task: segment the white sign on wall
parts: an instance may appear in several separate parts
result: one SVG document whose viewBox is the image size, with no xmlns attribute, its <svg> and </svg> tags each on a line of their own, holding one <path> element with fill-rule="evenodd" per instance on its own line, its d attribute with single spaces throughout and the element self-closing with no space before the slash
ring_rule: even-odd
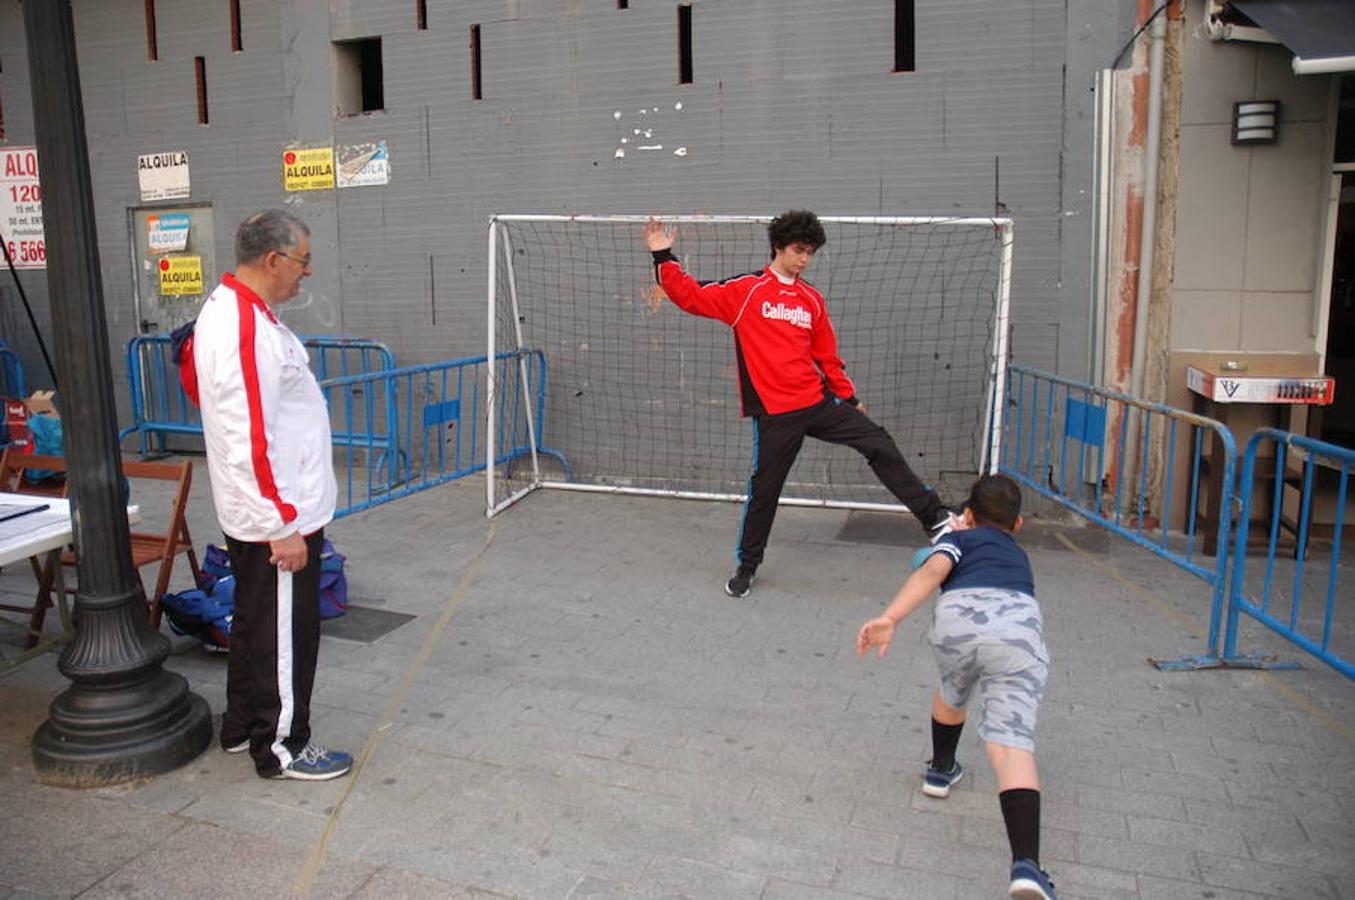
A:
<svg viewBox="0 0 1355 900">
<path fill-rule="evenodd" d="M 0 237 L 4 242 L 14 266 L 20 269 L 46 269 L 45 240 L 37 155 L 34 147 L 0 147 Z"/>
<path fill-rule="evenodd" d="M 337 160 L 338 168 L 337 187 L 344 188 L 373 185 L 383 185 L 389 183 L 389 156 L 386 141 L 380 141 L 350 146 L 342 146 L 337 149 Z"/>
<path fill-rule="evenodd" d="M 141 201 L 146 202 L 188 198 L 190 194 L 190 181 L 188 155 L 183 151 L 171 151 L 138 156 L 137 170 Z"/>
</svg>

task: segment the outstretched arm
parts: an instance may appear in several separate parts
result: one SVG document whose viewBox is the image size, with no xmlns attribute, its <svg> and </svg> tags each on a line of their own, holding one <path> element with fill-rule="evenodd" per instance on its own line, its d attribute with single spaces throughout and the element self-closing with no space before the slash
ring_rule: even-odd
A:
<svg viewBox="0 0 1355 900">
<path fill-rule="evenodd" d="M 926 601 L 952 571 L 954 564 L 950 557 L 943 553 L 935 553 L 910 576 L 882 615 L 863 624 L 858 634 L 856 644 L 858 656 L 863 656 L 873 647 L 879 647 L 877 656 L 884 656 L 893 638 L 897 625 Z"/>
<path fill-rule="evenodd" d="M 687 312 L 732 323 L 739 294 L 728 282 L 714 282 L 702 284 L 685 272 L 672 250 L 676 237 L 676 228 L 651 217 L 641 229 L 645 243 L 652 254 L 656 280 L 670 300 L 677 306 Z"/>
</svg>

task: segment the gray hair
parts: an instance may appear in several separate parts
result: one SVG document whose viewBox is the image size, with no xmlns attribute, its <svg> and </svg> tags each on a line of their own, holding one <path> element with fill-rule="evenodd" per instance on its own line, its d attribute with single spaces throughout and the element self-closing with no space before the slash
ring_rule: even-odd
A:
<svg viewBox="0 0 1355 900">
<path fill-rule="evenodd" d="M 241 223 L 236 233 L 235 244 L 236 265 L 246 265 L 256 262 L 270 252 L 284 252 L 296 246 L 302 236 L 310 236 L 309 227 L 295 215 L 280 209 L 268 209 L 251 215 Z"/>
</svg>

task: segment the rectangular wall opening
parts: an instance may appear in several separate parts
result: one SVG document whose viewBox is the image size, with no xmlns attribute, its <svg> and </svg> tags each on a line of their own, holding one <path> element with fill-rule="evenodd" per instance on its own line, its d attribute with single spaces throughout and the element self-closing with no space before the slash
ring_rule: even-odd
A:
<svg viewBox="0 0 1355 900">
<path fill-rule="evenodd" d="M 195 59 L 195 70 L 196 80 L 198 123 L 205 125 L 209 124 L 208 99 L 205 66 L 205 58 L 198 55 Z"/>
<path fill-rule="evenodd" d="M 155 12 L 155 0 L 145 0 L 144 4 L 148 59 L 153 61 L 158 60 L 158 48 Z"/>
<path fill-rule="evenodd" d="M 427 4 L 426 0 L 416 0 L 416 30 L 427 30 Z"/>
<path fill-rule="evenodd" d="M 333 42 L 334 71 L 333 76 L 333 87 L 337 114 L 347 116 L 385 109 L 381 41 L 379 37 Z"/>
<path fill-rule="evenodd" d="M 915 72 L 915 12 L 913 0 L 895 0 L 894 45 L 894 72 Z"/>
<path fill-rule="evenodd" d="M 242 42 L 241 21 L 241 5 L 240 0 L 230 0 L 230 18 L 231 40 L 231 48 L 233 52 L 242 52 L 243 48 Z"/>
<path fill-rule="evenodd" d="M 478 23 L 470 26 L 470 38 L 471 86 L 472 100 L 482 100 L 482 86 L 481 27 Z"/>
<path fill-rule="evenodd" d="M 679 84 L 693 84 L 692 33 L 692 7 L 688 4 L 680 4 L 677 9 L 678 14 Z"/>
</svg>

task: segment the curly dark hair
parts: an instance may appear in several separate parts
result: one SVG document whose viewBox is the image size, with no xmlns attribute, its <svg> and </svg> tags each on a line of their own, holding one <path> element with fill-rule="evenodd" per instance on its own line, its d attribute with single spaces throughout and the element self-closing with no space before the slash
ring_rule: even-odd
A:
<svg viewBox="0 0 1355 900">
<path fill-rule="evenodd" d="M 992 474 L 982 476 L 974 482 L 964 506 L 971 510 L 977 523 L 983 525 L 993 525 L 1009 532 L 1013 529 L 1020 514 L 1022 501 L 1021 492 L 1015 481 L 1006 475 Z"/>
<path fill-rule="evenodd" d="M 772 258 L 777 250 L 795 243 L 809 244 L 816 251 L 827 243 L 825 232 L 818 218 L 813 212 L 806 210 L 790 210 L 772 220 L 768 227 L 768 233 Z"/>
</svg>

